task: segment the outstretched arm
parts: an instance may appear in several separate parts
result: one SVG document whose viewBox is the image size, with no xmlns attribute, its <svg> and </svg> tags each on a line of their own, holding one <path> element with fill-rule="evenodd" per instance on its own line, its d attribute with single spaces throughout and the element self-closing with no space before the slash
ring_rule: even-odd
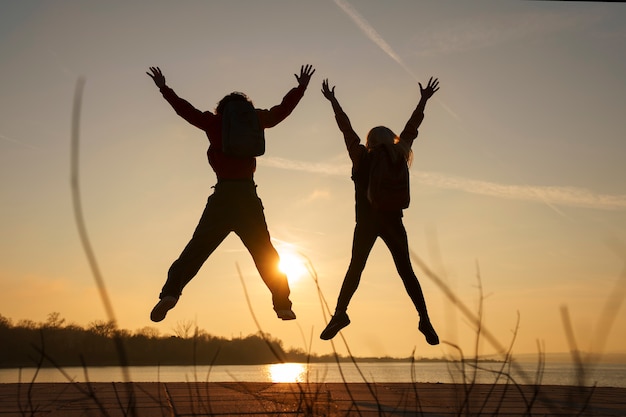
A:
<svg viewBox="0 0 626 417">
<path fill-rule="evenodd" d="M 348 117 L 341 107 L 335 95 L 335 85 L 330 89 L 327 78 L 322 83 L 322 92 L 325 98 L 329 100 L 331 103 L 339 129 L 342 131 L 347 149 L 353 164 L 357 164 L 360 159 L 361 154 L 364 150 L 364 146 L 360 146 L 360 139 L 352 127 Z"/>
<path fill-rule="evenodd" d="M 315 70 L 311 65 L 302 65 L 301 67 L 300 74 L 294 74 L 298 83 L 297 87 L 291 89 L 284 97 L 280 104 L 274 106 L 268 110 L 256 110 L 263 128 L 270 128 L 278 124 L 291 114 L 302 98 L 312 76 Z"/>
<path fill-rule="evenodd" d="M 179 97 L 171 88 L 166 85 L 165 77 L 159 67 L 150 67 L 147 75 L 151 77 L 155 84 L 160 90 L 163 96 L 174 109 L 177 114 L 193 125 L 201 129 L 206 128 L 208 121 L 203 112 L 197 109 L 187 101 Z"/>
<path fill-rule="evenodd" d="M 322 83 L 322 92 L 325 98 L 330 101 L 334 111 L 336 115 L 338 113 L 344 113 L 336 98 L 335 93 L 335 86 L 329 89 L 328 79 L 324 79 Z"/>
<path fill-rule="evenodd" d="M 417 137 L 418 129 L 424 118 L 424 112 L 427 101 L 439 90 L 439 82 L 437 78 L 430 77 L 427 86 L 424 88 L 421 83 L 418 83 L 420 88 L 421 97 L 419 102 L 412 114 L 404 129 L 400 135 L 400 139 L 406 142 L 408 142 L 409 146 L 412 145 L 413 140 Z"/>
</svg>

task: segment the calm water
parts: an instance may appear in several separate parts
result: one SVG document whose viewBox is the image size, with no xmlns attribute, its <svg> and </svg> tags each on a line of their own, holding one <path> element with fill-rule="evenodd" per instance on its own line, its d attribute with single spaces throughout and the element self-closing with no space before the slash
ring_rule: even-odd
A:
<svg viewBox="0 0 626 417">
<path fill-rule="evenodd" d="M 443 363 L 416 363 L 413 367 L 407 363 L 375 363 L 371 362 L 358 364 L 363 377 L 352 363 L 342 364 L 340 369 L 336 363 L 313 364 L 235 365 L 207 367 L 203 366 L 129 367 L 130 380 L 137 382 L 185 382 L 189 381 L 234 382 L 340 382 L 364 382 L 363 376 L 368 382 L 438 382 L 442 383 L 463 382 L 463 374 L 458 368 L 459 364 Z M 78 381 L 105 382 L 120 381 L 124 379 L 119 367 L 96 367 L 87 369 L 88 378 L 85 378 L 85 369 L 78 367 L 63 368 L 65 375 L 57 369 L 41 369 L 37 372 L 35 368 L 13 369 L 0 369 L 0 383 L 19 382 L 31 382 L 34 377 L 36 382 L 59 382 Z M 587 367 L 583 385 L 591 385 L 617 387 L 626 387 L 626 364 L 601 364 Z M 544 385 L 579 385 L 574 365 L 562 363 L 545 364 L 540 382 Z M 516 383 L 534 383 L 537 372 L 537 364 L 519 363 L 522 374 L 514 373 Z M 479 371 L 475 382 L 483 383 L 506 382 L 505 377 L 497 382 L 493 372 Z M 488 363 L 480 366 L 495 370 L 499 368 L 498 364 Z M 469 377 L 474 373 L 469 367 L 465 374 Z"/>
</svg>

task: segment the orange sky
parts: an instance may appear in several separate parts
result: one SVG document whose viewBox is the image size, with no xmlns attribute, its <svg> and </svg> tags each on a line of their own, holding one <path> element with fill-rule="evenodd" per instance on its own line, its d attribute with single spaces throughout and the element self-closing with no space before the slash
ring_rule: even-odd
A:
<svg viewBox="0 0 626 417">
<path fill-rule="evenodd" d="M 81 182 L 85 219 L 120 326 L 132 330 L 151 325 L 168 334 L 177 322 L 192 321 L 216 336 L 233 337 L 257 332 L 236 269 L 238 264 L 262 329 L 292 346 L 327 354 L 332 348 L 317 337 L 325 324 L 313 278 L 290 276 L 297 321 L 286 323 L 275 318 L 268 293 L 238 237 L 231 235 L 205 265 L 163 324 L 148 321 L 169 266 L 189 239 L 216 178 L 206 162 L 206 136 L 173 113 L 145 73 L 149 66 L 161 66 L 170 86 L 201 110 L 212 110 L 219 99 L 232 90 L 244 91 L 263 109 L 276 104 L 293 85 L 301 64 L 313 63 L 317 70 L 301 104 L 287 120 L 267 132 L 267 153 L 258 160 L 256 179 L 272 237 L 279 251 L 299 251 L 313 262 L 322 292 L 332 309 L 349 261 L 354 217 L 354 194 L 348 157 L 328 103 L 320 92 L 322 78 L 329 78 L 356 131 L 363 136 L 372 126 L 385 125 L 399 132 L 420 97 L 417 81 L 439 76 L 441 89 L 429 104 L 414 152 L 411 205 L 404 217 L 411 248 L 473 313 L 478 312 L 480 282 L 485 326 L 503 346 L 509 343 L 519 314 L 515 352 L 535 352 L 538 340 L 547 352 L 568 351 L 560 308 L 567 306 L 580 349 L 625 353 L 623 296 L 626 253 L 625 123 L 626 6 L 622 4 L 575 2 L 466 2 L 362 1 L 297 2 L 275 1 L 93 3 L 71 2 L 4 2 L 0 8 L 0 199 L 0 315 L 43 322 L 51 311 L 81 325 L 106 317 L 73 222 L 69 179 L 69 146 L 72 97 L 77 77 L 86 77 L 81 124 Z M 385 246 L 377 242 L 349 311 L 353 323 L 343 332 L 356 356 L 383 356 L 441 356 L 453 352 L 445 346 L 429 347 L 417 329 L 417 317 Z M 414 264 L 441 339 L 473 352 L 475 328 L 425 271 Z M 612 296 L 618 309 L 603 315 Z M 484 340 L 480 351 L 494 351 Z"/>
</svg>

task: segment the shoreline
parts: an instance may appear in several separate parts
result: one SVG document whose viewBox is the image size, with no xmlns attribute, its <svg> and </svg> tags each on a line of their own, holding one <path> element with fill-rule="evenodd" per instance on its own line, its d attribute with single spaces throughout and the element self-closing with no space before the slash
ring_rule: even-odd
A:
<svg viewBox="0 0 626 417">
<path fill-rule="evenodd" d="M 251 416 L 306 415 L 323 416 L 432 415 L 440 416 L 481 413 L 487 415 L 534 415 L 569 416 L 573 415 L 614 416 L 626 416 L 626 388 L 561 386 L 549 385 L 507 385 L 431 383 L 294 383 L 208 382 L 173 382 L 87 383 L 81 382 L 41 383 L 0 383 L 0 415 L 8 417 L 37 414 L 70 417 L 86 415 L 125 415 L 133 407 L 136 416 L 171 415 L 202 416 L 212 415 Z M 130 398 L 134 399 L 134 407 L 129 406 Z"/>
<path fill-rule="evenodd" d="M 147 367 L 89 367 L 0 369 L 0 383 L 31 383 L 100 382 L 105 383 L 129 381 L 138 383 L 163 382 L 217 382 L 284 383 L 294 382 L 307 383 L 360 383 L 364 382 L 389 383 L 455 383 L 470 381 L 480 384 L 494 384 L 525 385 L 539 383 L 543 385 L 615 387 L 626 388 L 626 365 L 603 365 L 580 369 L 571 365 L 545 365 L 539 372 L 536 364 L 519 363 L 515 369 L 504 369 L 498 364 L 484 364 L 475 369 L 471 366 L 463 368 L 456 365 L 429 363 L 416 365 L 397 363 L 382 364 L 378 363 L 360 363 L 358 368 L 352 365 L 283 363 L 279 364 L 223 366 Z"/>
</svg>

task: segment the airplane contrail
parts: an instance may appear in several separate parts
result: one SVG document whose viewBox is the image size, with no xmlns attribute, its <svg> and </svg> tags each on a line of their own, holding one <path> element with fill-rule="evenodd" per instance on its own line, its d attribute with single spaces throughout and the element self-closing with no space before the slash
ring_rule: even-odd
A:
<svg viewBox="0 0 626 417">
<path fill-rule="evenodd" d="M 395 61 L 410 75 L 417 81 L 417 77 L 394 50 L 367 21 L 364 17 L 359 14 L 357 10 L 352 7 L 347 1 L 341 0 L 334 0 L 335 4 L 343 10 L 356 24 L 364 33 L 365 35 L 390 57 Z"/>
<path fill-rule="evenodd" d="M 32 149 L 38 149 L 38 148 L 27 143 L 23 141 L 18 140 L 7 136 L 0 133 L 0 138 L 5 140 L 6 141 L 18 144 L 19 145 Z"/>
<path fill-rule="evenodd" d="M 347 14 L 369 39 L 373 42 L 391 58 L 397 63 L 415 80 L 419 82 L 420 80 L 416 75 L 406 64 L 401 58 L 364 17 L 345 0 L 334 0 L 335 4 Z M 436 99 L 445 110 L 456 119 L 460 121 L 460 117 L 450 107 L 446 105 L 440 100 Z"/>
</svg>

